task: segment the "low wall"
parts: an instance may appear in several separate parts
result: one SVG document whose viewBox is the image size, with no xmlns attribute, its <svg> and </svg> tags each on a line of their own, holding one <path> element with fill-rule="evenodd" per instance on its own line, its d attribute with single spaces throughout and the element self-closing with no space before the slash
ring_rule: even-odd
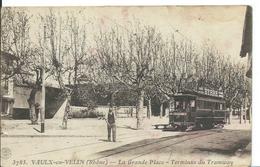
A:
<svg viewBox="0 0 260 167">
<path fill-rule="evenodd" d="M 71 106 L 71 113 L 72 117 L 77 118 L 95 117 L 104 117 L 105 115 L 109 110 L 109 106 L 98 106 L 94 109 L 90 109 L 87 107 Z M 119 106 L 118 108 L 117 106 L 115 112 L 117 117 L 120 118 L 132 117 L 136 117 L 136 107 L 134 106 Z M 146 105 L 145 107 L 144 105 L 143 112 L 143 117 L 146 117 L 147 109 Z"/>
</svg>

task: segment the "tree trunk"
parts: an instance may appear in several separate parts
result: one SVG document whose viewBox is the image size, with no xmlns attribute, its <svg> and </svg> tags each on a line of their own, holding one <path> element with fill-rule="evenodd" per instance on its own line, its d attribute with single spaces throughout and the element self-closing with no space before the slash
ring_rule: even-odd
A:
<svg viewBox="0 0 260 167">
<path fill-rule="evenodd" d="M 160 118 L 162 118 L 163 114 L 163 103 L 161 103 L 160 106 Z"/>
<path fill-rule="evenodd" d="M 69 72 L 68 79 L 68 84 L 71 85 L 71 72 Z"/>
<path fill-rule="evenodd" d="M 138 99 L 136 109 L 137 126 L 137 129 L 141 129 L 143 125 L 143 110 L 144 96 L 144 92 L 145 91 L 142 90 L 138 91 Z"/>
<path fill-rule="evenodd" d="M 114 107 L 115 105 L 115 97 L 118 92 L 118 90 L 113 92 L 109 95 L 111 96 L 110 99 L 110 107 Z"/>
<path fill-rule="evenodd" d="M 152 115 L 151 106 L 151 99 L 148 99 L 147 113 L 148 120 L 149 119 L 150 119 Z"/>
<path fill-rule="evenodd" d="M 37 123 L 36 120 L 35 105 L 35 100 L 36 94 L 38 90 L 37 87 L 34 87 L 31 91 L 29 99 L 27 101 L 29 106 L 30 116 L 31 124 L 35 124 Z"/>
<path fill-rule="evenodd" d="M 252 116 L 251 113 L 252 115 L 251 110 L 252 112 L 251 108 L 251 103 L 248 109 L 249 113 L 249 123 L 250 125 Z"/>
<path fill-rule="evenodd" d="M 243 112 L 244 117 L 243 115 L 244 120 L 244 123 L 246 123 L 247 119 L 247 108 L 246 107 L 242 108 L 244 109 Z"/>
<path fill-rule="evenodd" d="M 241 125 L 242 121 L 242 108 L 239 108 L 239 120 L 240 120 L 239 122 Z"/>
<path fill-rule="evenodd" d="M 233 116 L 233 112 L 232 109 L 233 111 L 232 107 L 233 109 L 232 105 L 230 105 L 230 109 L 228 119 L 228 124 L 231 124 L 231 119 L 230 121 L 231 117 L 231 113 Z"/>
<path fill-rule="evenodd" d="M 78 71 L 77 62 L 75 62 L 74 73 L 74 85 L 78 84 L 77 83 L 77 79 Z"/>
</svg>

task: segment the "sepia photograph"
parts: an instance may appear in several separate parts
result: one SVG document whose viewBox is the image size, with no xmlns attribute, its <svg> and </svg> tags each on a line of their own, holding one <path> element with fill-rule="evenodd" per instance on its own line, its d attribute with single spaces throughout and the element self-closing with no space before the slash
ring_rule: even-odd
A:
<svg viewBox="0 0 260 167">
<path fill-rule="evenodd" d="M 251 167 L 252 131 L 252 7 L 246 5 L 206 6 L 171 6 L 101 6 L 69 7 L 1 7 L 1 70 L 0 104 L 1 114 L 1 167 L 105 167 L 168 167 Z"/>
</svg>

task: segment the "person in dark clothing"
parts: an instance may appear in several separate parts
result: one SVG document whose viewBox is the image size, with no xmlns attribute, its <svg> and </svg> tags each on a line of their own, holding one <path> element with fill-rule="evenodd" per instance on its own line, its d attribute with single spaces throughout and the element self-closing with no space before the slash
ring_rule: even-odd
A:
<svg viewBox="0 0 260 167">
<path fill-rule="evenodd" d="M 106 117 L 107 126 L 108 134 L 108 141 L 111 141 L 111 129 L 112 131 L 112 138 L 113 142 L 116 142 L 116 116 L 114 112 L 113 113 L 112 108 L 109 108 L 109 111 Z"/>
</svg>

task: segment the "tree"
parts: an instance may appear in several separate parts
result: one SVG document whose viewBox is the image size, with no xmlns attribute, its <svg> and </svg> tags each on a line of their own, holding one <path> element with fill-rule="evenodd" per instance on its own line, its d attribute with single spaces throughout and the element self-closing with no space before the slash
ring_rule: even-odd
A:
<svg viewBox="0 0 260 167">
<path fill-rule="evenodd" d="M 64 98 L 70 99 L 72 94 L 76 98 L 80 96 L 80 91 L 77 85 L 87 80 L 92 80 L 91 76 L 88 73 L 93 65 L 94 60 L 89 53 L 88 55 L 87 36 L 85 26 L 85 24 L 78 21 L 73 12 L 67 14 L 67 17 L 62 17 L 59 13 L 54 11 L 53 9 L 49 9 L 48 15 L 42 16 L 42 24 L 46 26 L 47 42 L 45 47 L 47 55 L 49 68 L 49 74 L 57 81 L 62 92 Z M 95 104 L 89 103 L 90 107 Z M 64 116 L 69 111 L 65 111 Z M 66 86 L 67 83 L 70 86 Z M 39 43 L 42 45 L 42 42 Z M 82 100 L 84 101 L 84 97 Z M 39 38 L 42 39 L 42 37 Z"/>
<path fill-rule="evenodd" d="M 145 98 L 147 101 L 147 118 L 150 119 L 152 115 L 152 102 L 151 102 L 154 97 L 155 97 L 157 92 L 156 87 L 152 84 L 148 85 L 145 89 Z"/>
<path fill-rule="evenodd" d="M 137 129 L 140 129 L 142 127 L 143 113 L 144 97 L 145 89 L 149 84 L 152 79 L 152 74 L 154 70 L 153 65 L 160 53 L 162 39 L 160 34 L 152 27 L 147 27 L 138 25 L 135 29 L 131 30 L 127 30 L 126 34 L 122 29 L 117 28 L 105 33 L 101 30 L 99 35 L 96 39 L 97 55 L 102 68 L 107 75 L 113 78 L 119 82 L 123 84 L 133 91 L 137 93 L 137 97 L 138 97 L 136 106 L 137 110 Z"/>
<path fill-rule="evenodd" d="M 194 63 L 198 57 L 191 43 L 183 40 L 179 41 L 176 41 L 174 33 L 170 39 L 165 41 L 163 48 L 157 62 L 156 61 L 156 66 L 154 74 L 154 83 L 158 92 L 158 97 L 160 97 L 161 101 L 164 102 L 168 99 L 174 96 L 176 93 L 186 89 L 196 89 L 196 84 L 194 84 L 195 76 L 194 70 L 195 71 Z"/>
<path fill-rule="evenodd" d="M 65 40 L 69 42 L 69 45 L 67 49 L 68 51 L 68 68 L 71 69 L 67 72 L 69 72 L 68 79 L 69 85 L 71 82 L 71 75 L 73 72 L 73 85 L 76 86 L 80 82 L 79 78 L 84 74 L 83 70 L 83 66 L 88 60 L 87 54 L 86 35 L 85 25 L 81 26 L 78 20 L 74 15 L 74 13 L 69 13 L 66 19 L 67 34 L 65 36 Z"/>
<path fill-rule="evenodd" d="M 48 14 L 46 16 L 42 16 L 42 28 L 45 28 L 46 33 L 46 37 L 42 36 L 39 35 L 39 44 L 46 52 L 46 56 L 48 67 L 44 67 L 49 69 L 49 73 L 53 78 L 53 79 L 57 81 L 62 92 L 61 98 L 62 97 L 66 99 L 67 99 L 67 104 L 66 108 L 64 112 L 64 117 L 62 125 L 65 125 L 65 130 L 67 127 L 67 123 L 68 114 L 70 107 L 71 93 L 71 89 L 65 85 L 66 81 L 64 80 L 64 76 L 69 69 L 69 66 L 67 66 L 66 62 L 68 62 L 68 52 L 70 48 L 69 44 L 65 41 L 65 35 L 64 31 L 65 29 L 64 22 L 61 17 L 59 17 L 54 13 L 52 9 L 50 9 Z M 48 40 L 43 40 L 45 38 Z M 46 43 L 42 42 L 45 41 Z"/>
<path fill-rule="evenodd" d="M 231 109 L 235 101 L 239 100 L 242 105 L 242 100 L 244 96 L 246 89 L 245 85 L 246 81 L 243 74 L 245 70 L 245 68 L 243 64 L 238 63 L 234 63 L 229 59 L 224 56 L 212 45 L 207 44 L 203 49 L 203 55 L 200 68 L 202 69 L 202 70 L 200 77 L 202 82 L 203 80 L 203 83 L 198 85 L 200 85 L 209 88 L 209 89 L 218 90 L 222 91 L 227 105 Z"/>
<path fill-rule="evenodd" d="M 41 66 L 39 61 L 41 52 L 39 49 L 32 44 L 30 36 L 30 17 L 25 10 L 16 8 L 2 8 L 1 11 L 1 19 L 2 23 L 1 30 L 1 50 L 14 55 L 16 58 L 13 64 L 13 68 L 12 72 L 8 77 L 3 79 L 7 79 L 10 77 L 15 77 L 16 81 L 26 85 L 32 88 L 30 95 L 28 99 L 28 104 L 29 106 L 31 123 L 34 124 L 36 123 L 35 106 L 35 99 L 36 93 L 40 90 L 41 86 Z"/>
<path fill-rule="evenodd" d="M 247 94 L 248 90 L 248 84 L 244 76 L 245 70 L 245 66 L 240 63 L 235 63 L 230 60 L 227 56 L 222 55 L 213 45 L 205 44 L 203 49 L 203 53 L 200 61 L 196 63 L 197 68 L 199 72 L 198 78 L 199 78 L 198 86 L 220 91 L 224 93 L 223 94 L 227 107 L 229 108 L 231 113 L 233 107 L 240 108 L 244 105 L 246 99 L 250 98 L 251 95 Z"/>
</svg>

